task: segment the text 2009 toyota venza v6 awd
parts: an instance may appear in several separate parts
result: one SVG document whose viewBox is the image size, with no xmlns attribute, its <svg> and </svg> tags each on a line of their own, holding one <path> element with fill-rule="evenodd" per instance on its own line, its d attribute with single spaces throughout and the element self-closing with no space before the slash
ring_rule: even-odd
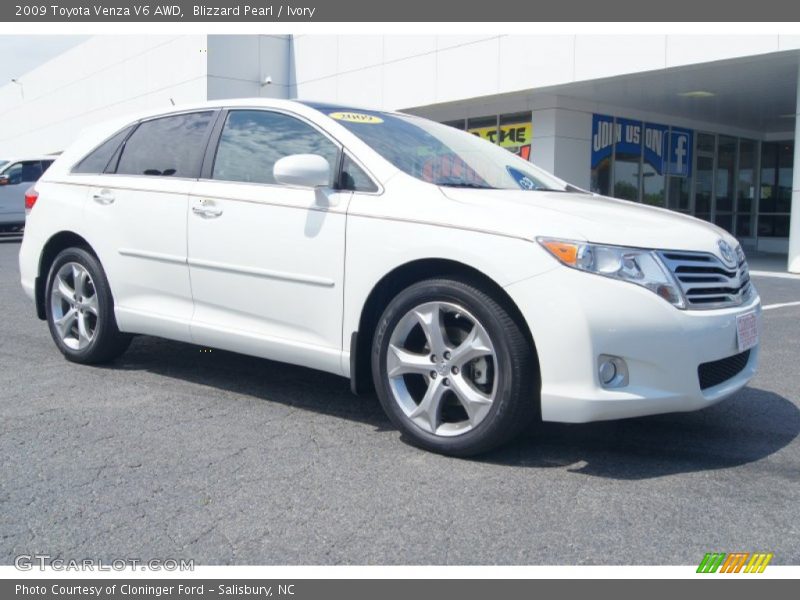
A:
<svg viewBox="0 0 800 600">
<path fill-rule="evenodd" d="M 124 351 L 133 333 L 155 335 L 312 367 L 349 377 L 357 391 L 374 386 L 389 417 L 416 444 L 444 453 L 466 455 L 484 451 L 512 437 L 537 415 L 548 421 L 580 422 L 704 408 L 737 391 L 754 375 L 757 361 L 760 300 L 749 280 L 744 254 L 735 239 L 715 226 L 674 212 L 586 194 L 494 145 L 463 132 L 412 116 L 311 103 L 243 99 L 148 114 L 104 125 L 86 135 L 58 159 L 26 199 L 29 214 L 20 256 L 22 283 L 64 356 L 83 364 L 109 361 Z"/>
</svg>

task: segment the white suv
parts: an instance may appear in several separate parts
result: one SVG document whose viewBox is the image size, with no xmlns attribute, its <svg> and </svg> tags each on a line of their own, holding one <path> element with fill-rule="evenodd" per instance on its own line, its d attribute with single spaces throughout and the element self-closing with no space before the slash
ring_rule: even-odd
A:
<svg viewBox="0 0 800 600">
<path fill-rule="evenodd" d="M 704 408 L 739 390 L 754 375 L 757 363 L 760 304 L 738 242 L 720 228 L 681 214 L 582 192 L 495 145 L 449 127 L 409 115 L 310 103 L 258 99 L 209 103 L 112 122 L 85 136 L 60 157 L 36 186 L 20 254 L 22 283 L 64 356 L 78 363 L 111 361 L 125 350 L 133 334 L 155 335 L 306 366 L 349 377 L 355 392 L 375 389 L 389 417 L 414 443 L 432 450 L 459 456 L 483 452 L 511 438 L 536 416 L 549 421 L 580 422 Z"/>
</svg>

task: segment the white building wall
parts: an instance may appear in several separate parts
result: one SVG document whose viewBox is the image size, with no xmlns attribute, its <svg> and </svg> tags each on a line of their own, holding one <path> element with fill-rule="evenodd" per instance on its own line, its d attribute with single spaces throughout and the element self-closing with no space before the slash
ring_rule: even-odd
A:
<svg viewBox="0 0 800 600">
<path fill-rule="evenodd" d="M 542 87 L 705 61 L 800 48 L 800 36 L 537 36 L 493 35 L 453 36 L 411 35 L 399 36 L 339 35 L 201 36 L 96 36 L 21 77 L 22 86 L 10 83 L 0 87 L 0 156 L 62 150 L 85 125 L 123 113 L 175 103 L 248 96 L 295 97 L 396 109 L 409 109 L 439 119 L 529 110 L 538 111 L 556 107 L 553 101 L 536 93 Z M 543 114 L 534 120 L 534 160 L 552 162 L 556 155 L 570 159 L 568 148 L 580 146 L 582 135 L 548 134 Z M 559 160 L 556 171 L 562 176 L 573 173 L 576 185 L 587 176 Z M 561 99 L 558 106 L 585 112 L 622 112 L 600 106 L 564 107 Z M 671 124 L 693 126 L 673 119 Z M 266 76 L 272 79 L 271 85 L 263 85 Z"/>
<path fill-rule="evenodd" d="M 208 69 L 207 96 L 209 100 L 229 98 L 256 97 L 289 98 L 290 86 L 290 65 L 291 35 L 209 35 L 208 40 Z M 267 77 L 271 80 L 270 84 L 265 84 Z"/>
<path fill-rule="evenodd" d="M 440 121 L 531 111 L 533 124 L 532 161 L 579 187 L 588 187 L 592 113 L 596 112 L 709 131 L 708 123 L 541 94 L 536 90 L 563 84 L 800 48 L 800 36 L 573 35 L 393 36 L 293 36 L 293 81 L 290 97 L 388 109 L 403 109 Z M 712 131 L 763 140 L 763 132 L 733 127 L 712 127 Z"/>
<path fill-rule="evenodd" d="M 10 83 L 0 88 L 0 157 L 63 150 L 85 126 L 125 113 L 160 106 L 168 106 L 170 102 L 181 103 L 204 100 L 206 95 L 206 36 L 101 36 L 93 37 L 19 78 L 21 85 Z"/>
<path fill-rule="evenodd" d="M 415 36 L 293 35 L 293 74 L 292 97 L 364 105 L 387 109 L 404 109 L 575 82 L 800 48 L 800 36 L 763 35 L 743 36 L 630 35 L 476 36 Z"/>
</svg>

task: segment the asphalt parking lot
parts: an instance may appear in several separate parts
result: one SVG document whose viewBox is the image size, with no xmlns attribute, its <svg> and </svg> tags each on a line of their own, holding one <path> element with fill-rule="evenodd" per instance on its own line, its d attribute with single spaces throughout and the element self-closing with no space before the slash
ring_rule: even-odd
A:
<svg viewBox="0 0 800 600">
<path fill-rule="evenodd" d="M 18 283 L 17 241 L 0 240 L 0 302 L 4 317 L 0 335 L 0 564 L 11 564 L 15 555 L 41 553 L 66 559 L 185 558 L 200 564 L 697 564 L 705 552 L 773 551 L 773 564 L 800 564 L 800 305 L 765 310 L 760 372 L 750 386 L 720 405 L 698 412 L 584 425 L 545 424 L 535 427 L 516 443 L 479 460 L 459 460 L 430 454 L 405 444 L 383 414 L 375 397 L 352 397 L 346 380 L 315 371 L 148 337 L 136 338 L 126 356 L 108 367 L 82 367 L 63 360 Z M 754 278 L 765 305 L 800 300 L 800 279 Z"/>
</svg>

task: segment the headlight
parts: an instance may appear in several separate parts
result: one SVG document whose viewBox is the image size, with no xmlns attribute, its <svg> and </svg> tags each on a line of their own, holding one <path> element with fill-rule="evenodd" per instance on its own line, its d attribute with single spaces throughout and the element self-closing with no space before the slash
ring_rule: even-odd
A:
<svg viewBox="0 0 800 600">
<path fill-rule="evenodd" d="M 614 246 L 606 246 L 582 242 L 544 238 L 537 238 L 538 242 L 551 254 L 565 265 L 583 271 L 636 284 L 649 289 L 678 308 L 684 308 L 685 304 L 683 296 L 672 275 L 663 264 L 655 252 L 651 250 Z"/>
</svg>

